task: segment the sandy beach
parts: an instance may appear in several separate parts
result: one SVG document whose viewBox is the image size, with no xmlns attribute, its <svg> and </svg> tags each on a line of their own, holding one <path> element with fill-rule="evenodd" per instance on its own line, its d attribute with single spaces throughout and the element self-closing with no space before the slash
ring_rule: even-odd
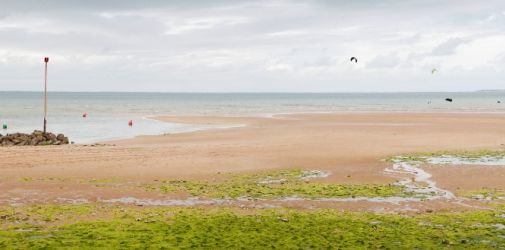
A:
<svg viewBox="0 0 505 250">
<path fill-rule="evenodd" d="M 243 124 L 243 127 L 154 136 L 141 136 L 131 139 L 104 142 L 95 146 L 87 145 L 71 145 L 63 147 L 6 147 L 1 150 L 2 165 L 1 169 L 3 178 L 38 177 L 44 176 L 81 177 L 162 178 L 183 177 L 205 178 L 219 172 L 239 172 L 289 168 L 326 169 L 334 172 L 334 181 L 350 181 L 345 177 L 349 174 L 356 176 L 355 182 L 365 182 L 370 181 L 381 182 L 390 180 L 380 175 L 383 165 L 380 160 L 385 157 L 408 152 L 430 152 L 444 150 L 456 150 L 499 149 L 504 147 L 505 140 L 500 137 L 505 133 L 505 118 L 500 114 L 485 114 L 397 113 L 347 113 L 345 114 L 314 114 L 280 115 L 270 118 L 238 117 L 155 117 L 162 121 L 209 124 Z"/>
<path fill-rule="evenodd" d="M 342 184 L 383 184 L 394 183 L 399 177 L 388 174 L 383 170 L 392 163 L 381 161 L 387 157 L 412 152 L 431 152 L 445 150 L 503 149 L 505 141 L 501 135 L 505 134 L 504 117 L 500 114 L 450 113 L 337 113 L 333 114 L 297 114 L 268 117 L 155 117 L 161 121 L 203 124 L 241 124 L 240 128 L 216 129 L 186 133 L 151 136 L 141 136 L 131 139 L 104 142 L 96 145 L 80 145 L 33 147 L 5 147 L 0 149 L 2 187 L 5 191 L 2 196 L 4 202 L 28 200 L 36 201 L 38 197 L 45 197 L 46 203 L 59 199 L 85 198 L 91 200 L 121 196 L 152 197 L 148 192 L 124 189 L 103 189 L 76 184 L 75 180 L 91 180 L 116 179 L 126 183 L 150 182 L 171 179 L 212 180 L 220 177 L 224 173 L 248 173 L 295 168 L 300 169 L 329 171 L 332 175 L 318 181 Z M 456 192 L 484 188 L 505 188 L 505 169 L 473 166 L 463 169 L 456 167 L 428 167 L 433 179 L 443 188 Z M 24 180 L 68 180 L 59 182 L 39 181 L 21 181 Z"/>
<path fill-rule="evenodd" d="M 301 1 L 293 0 L 271 1 L 84 1 L 28 0 L 24 1 L 2 1 L 0 17 L 0 129 L 0 249 L 450 249 L 505 249 L 505 90 L 502 79 L 505 72 L 505 0 L 475 1 Z"/>
</svg>

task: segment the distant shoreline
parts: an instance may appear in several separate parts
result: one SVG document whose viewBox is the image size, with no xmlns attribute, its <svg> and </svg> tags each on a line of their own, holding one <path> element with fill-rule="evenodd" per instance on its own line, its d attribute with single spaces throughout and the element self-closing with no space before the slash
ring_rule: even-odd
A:
<svg viewBox="0 0 505 250">
<path fill-rule="evenodd" d="M 135 93 L 142 94 L 210 94 L 208 95 L 217 94 L 406 94 L 413 93 L 411 94 L 434 93 L 464 93 L 487 92 L 505 92 L 505 89 L 483 89 L 481 90 L 472 90 L 456 91 L 452 90 L 444 91 L 319 91 L 302 91 L 298 92 L 282 91 L 267 92 L 255 91 L 240 91 L 234 92 L 220 91 L 210 92 L 206 91 L 200 92 L 190 92 L 168 91 L 76 91 L 54 90 L 49 91 L 48 93 L 82 93 L 101 94 L 99 93 L 108 94 L 137 94 Z M 0 90 L 0 93 L 43 93 L 43 90 Z"/>
<path fill-rule="evenodd" d="M 99 142 L 112 139 L 133 138 L 137 136 L 179 133 L 203 129 L 186 124 L 163 123 L 146 120 L 143 117 L 174 116 L 245 116 L 270 117 L 278 115 L 312 113 L 312 114 L 363 113 L 484 113 L 496 114 L 505 113 L 505 96 L 502 92 L 418 93 L 413 92 L 397 93 L 199 93 L 156 93 L 58 92 L 50 92 L 48 103 L 48 130 L 64 134 L 77 143 Z M 0 123 L 7 123 L 9 130 L 0 133 L 22 132 L 30 133 L 36 128 L 41 130 L 42 120 L 42 94 L 38 92 L 0 92 Z M 128 120 L 133 120 L 133 127 L 128 126 Z M 448 97 L 452 98 L 454 102 L 445 102 Z M 85 112 L 88 118 L 82 117 Z"/>
</svg>

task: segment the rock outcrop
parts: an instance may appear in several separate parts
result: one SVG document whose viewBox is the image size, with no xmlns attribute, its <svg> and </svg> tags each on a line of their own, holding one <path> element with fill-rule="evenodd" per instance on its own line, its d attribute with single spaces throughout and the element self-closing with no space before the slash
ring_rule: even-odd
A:
<svg viewBox="0 0 505 250">
<path fill-rule="evenodd" d="M 3 135 L 0 134 L 0 146 L 27 146 L 48 145 L 60 145 L 69 144 L 69 139 L 62 134 L 45 133 L 41 131 L 36 130 L 30 134 L 18 133 Z"/>
</svg>

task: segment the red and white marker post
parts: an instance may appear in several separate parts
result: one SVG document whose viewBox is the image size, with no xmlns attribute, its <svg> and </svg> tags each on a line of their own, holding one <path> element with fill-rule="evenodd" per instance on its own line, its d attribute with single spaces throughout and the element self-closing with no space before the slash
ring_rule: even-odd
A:
<svg viewBox="0 0 505 250">
<path fill-rule="evenodd" d="M 44 58 L 45 66 L 45 73 L 44 90 L 44 119 L 43 130 L 44 134 L 46 133 L 46 129 L 47 119 L 46 121 L 47 113 L 47 71 L 49 58 L 47 57 Z"/>
</svg>

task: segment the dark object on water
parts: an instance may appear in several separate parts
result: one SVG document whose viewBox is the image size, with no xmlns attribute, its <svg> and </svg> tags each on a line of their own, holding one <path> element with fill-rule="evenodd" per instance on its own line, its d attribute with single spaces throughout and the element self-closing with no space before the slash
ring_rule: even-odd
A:
<svg viewBox="0 0 505 250">
<path fill-rule="evenodd" d="M 497 103 L 500 104 L 502 102 L 498 100 Z"/>
<path fill-rule="evenodd" d="M 351 57 L 350 60 L 352 63 L 354 61 L 356 64 L 358 61 L 356 57 Z"/>
<path fill-rule="evenodd" d="M 87 114 L 88 115 L 86 112 L 82 114 L 83 119 L 84 118 L 87 118 Z"/>
<path fill-rule="evenodd" d="M 129 120 L 128 122 L 128 126 L 131 127 L 133 126 L 133 120 Z"/>
<path fill-rule="evenodd" d="M 3 129 L 7 129 L 8 128 L 7 124 L 4 123 L 2 127 Z"/>
<path fill-rule="evenodd" d="M 450 102 L 454 101 L 453 100 L 452 98 L 446 98 L 445 101 Z"/>
</svg>

